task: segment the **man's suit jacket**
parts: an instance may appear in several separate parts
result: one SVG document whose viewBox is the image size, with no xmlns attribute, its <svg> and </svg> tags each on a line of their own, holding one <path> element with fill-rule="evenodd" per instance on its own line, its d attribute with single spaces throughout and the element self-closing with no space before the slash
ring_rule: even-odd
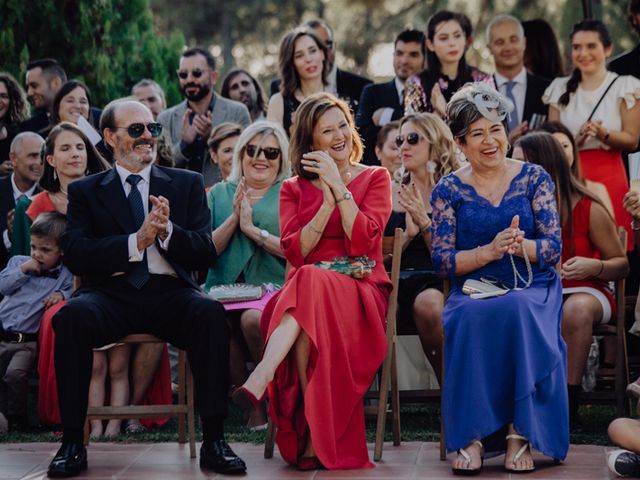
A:
<svg viewBox="0 0 640 480">
<path fill-rule="evenodd" d="M 181 141 L 182 119 L 187 107 L 187 99 L 179 104 L 164 111 L 158 117 L 158 122 L 162 124 L 164 129 L 170 136 L 173 147 L 173 156 L 176 168 L 188 168 L 190 159 L 183 154 L 181 150 Z M 251 123 L 250 115 L 246 106 L 239 102 L 224 98 L 214 93 L 212 100 L 213 105 L 212 116 L 212 126 L 214 127 L 224 122 L 234 122 L 246 127 Z M 210 185 L 215 181 L 216 172 L 212 162 L 208 160 L 207 152 L 205 150 L 204 154 L 203 169 L 202 173 L 205 178 L 205 184 Z M 203 139 L 205 144 L 207 139 Z"/>
<path fill-rule="evenodd" d="M 550 85 L 551 81 L 539 76 L 537 76 L 527 72 L 527 85 L 525 93 L 525 99 L 522 117 L 522 121 L 527 121 L 530 125 L 533 114 L 548 116 L 548 107 L 542 101 L 542 97 L 546 88 Z M 498 84 L 494 74 L 493 78 L 495 86 Z"/>
<path fill-rule="evenodd" d="M 525 101 L 522 119 L 528 121 L 530 125 L 533 114 L 548 116 L 548 106 L 542 102 L 542 97 L 546 88 L 550 85 L 551 81 L 539 76 L 527 73 L 527 87 L 525 95 Z"/>
<path fill-rule="evenodd" d="M 395 78 L 390 81 L 385 83 L 367 85 L 362 92 L 355 121 L 357 127 L 365 145 L 364 163 L 370 165 L 381 165 L 375 155 L 375 149 L 376 139 L 381 127 L 376 126 L 372 120 L 373 115 L 375 111 L 381 108 L 393 108 L 393 113 L 391 119 L 394 120 L 400 119 L 404 113 L 404 106 L 400 104 L 398 94 L 395 83 Z"/>
<path fill-rule="evenodd" d="M 353 114 L 357 112 L 360 97 L 365 86 L 373 82 L 369 79 L 356 74 L 339 69 L 336 70 L 336 89 L 339 98 L 346 101 L 349 104 Z M 270 88 L 270 95 L 273 95 L 279 91 L 280 83 L 280 79 L 276 79 L 272 81 Z"/>
<path fill-rule="evenodd" d="M 10 256 L 5 246 L 2 236 L 7 227 L 7 215 L 9 211 L 15 208 L 15 203 L 11 181 L 11 175 L 10 175 L 0 179 L 0 270 L 6 266 Z M 37 186 L 33 194 L 39 193 L 42 190 Z"/>
<path fill-rule="evenodd" d="M 115 168 L 107 171 L 80 179 L 69 185 L 69 203 L 67 215 L 67 228 L 62 239 L 65 263 L 73 274 L 83 276 L 83 286 L 98 286 L 116 272 L 128 272 L 136 265 L 128 260 L 128 236 L 136 231 L 122 184 Z M 191 171 L 154 166 L 151 171 L 149 190 L 150 195 L 163 196 L 170 201 L 170 219 L 173 224 L 173 231 L 167 250 L 157 247 L 159 251 L 185 283 L 195 288 L 199 288 L 191 273 L 211 266 L 217 256 L 211 237 L 211 217 L 205 195 L 202 176 Z"/>
<path fill-rule="evenodd" d="M 610 62 L 608 69 L 620 75 L 631 75 L 640 79 L 640 44 L 632 50 L 617 57 Z"/>
</svg>

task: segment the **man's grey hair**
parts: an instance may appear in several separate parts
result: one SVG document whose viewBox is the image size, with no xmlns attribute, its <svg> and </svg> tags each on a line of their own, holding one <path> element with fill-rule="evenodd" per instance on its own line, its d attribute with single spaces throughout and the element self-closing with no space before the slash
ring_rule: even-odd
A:
<svg viewBox="0 0 640 480">
<path fill-rule="evenodd" d="M 496 16 L 491 19 L 486 28 L 485 32 L 486 42 L 490 44 L 491 37 L 491 33 L 492 29 L 498 25 L 505 23 L 512 23 L 517 25 L 518 33 L 521 38 L 524 38 L 525 36 L 523 27 L 519 19 L 511 15 L 506 14 L 502 14 Z"/>
<path fill-rule="evenodd" d="M 45 143 L 43 138 L 35 132 L 22 132 L 15 136 L 10 145 L 10 153 L 16 153 L 21 148 L 24 141 L 28 138 L 35 138 L 40 140 L 41 147 Z"/>
</svg>

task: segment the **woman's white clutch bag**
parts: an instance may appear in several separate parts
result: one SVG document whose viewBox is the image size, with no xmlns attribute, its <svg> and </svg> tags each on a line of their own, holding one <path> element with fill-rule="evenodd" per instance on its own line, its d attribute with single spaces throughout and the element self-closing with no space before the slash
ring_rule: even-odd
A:
<svg viewBox="0 0 640 480">
<path fill-rule="evenodd" d="M 463 283 L 462 292 L 465 294 L 470 295 L 471 298 L 476 299 L 489 298 L 499 296 L 506 294 L 509 290 L 500 287 L 491 283 L 480 281 L 482 280 L 468 279 Z"/>
</svg>

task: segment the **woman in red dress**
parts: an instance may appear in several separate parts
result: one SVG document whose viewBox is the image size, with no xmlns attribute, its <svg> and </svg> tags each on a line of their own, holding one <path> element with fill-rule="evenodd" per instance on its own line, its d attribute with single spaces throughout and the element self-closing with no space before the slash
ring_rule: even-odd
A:
<svg viewBox="0 0 640 480">
<path fill-rule="evenodd" d="M 615 302 L 608 282 L 623 278 L 627 275 L 629 268 L 627 257 L 619 239 L 612 216 L 598 196 L 584 185 L 572 174 L 566 157 L 559 142 L 546 132 L 534 132 L 524 136 L 516 144 L 515 149 L 521 148 L 524 161 L 541 165 L 550 174 L 556 186 L 556 196 L 562 224 L 562 248 L 561 271 L 563 291 L 562 335 L 567 345 L 567 374 L 570 420 L 572 429 L 580 428 L 581 422 L 578 416 L 578 410 L 582 379 L 592 341 L 593 326 L 601 323 L 605 324 L 615 317 Z"/>
<path fill-rule="evenodd" d="M 384 228 L 391 211 L 390 178 L 385 168 L 361 166 L 362 144 L 346 104 L 328 93 L 318 93 L 307 98 L 298 109 L 292 132 L 290 158 L 298 176 L 283 182 L 280 201 L 281 248 L 292 267 L 284 287 L 267 305 L 262 316 L 262 326 L 266 341 L 263 358 L 245 384 L 234 392 L 234 400 L 242 405 L 269 395 L 269 413 L 278 429 L 276 439 L 283 458 L 303 470 L 322 468 L 338 469 L 371 467 L 367 451 L 362 399 L 386 353 L 385 319 L 390 285 L 382 260 L 382 239 Z M 320 268 L 313 263 L 346 256 L 365 256 L 376 262 L 371 274 L 359 279 L 334 271 Z"/>
</svg>

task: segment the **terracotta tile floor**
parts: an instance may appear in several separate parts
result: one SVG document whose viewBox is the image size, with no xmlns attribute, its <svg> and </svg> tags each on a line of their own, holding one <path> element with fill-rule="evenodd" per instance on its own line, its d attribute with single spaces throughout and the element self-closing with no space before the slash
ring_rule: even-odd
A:
<svg viewBox="0 0 640 480">
<path fill-rule="evenodd" d="M 263 445 L 243 444 L 232 444 L 233 448 L 248 464 L 248 475 L 239 478 L 266 479 L 409 479 L 453 479 L 448 462 L 440 462 L 438 443 L 405 442 L 399 448 L 386 443 L 382 460 L 374 469 L 347 471 L 300 472 L 286 465 L 277 453 L 273 459 L 267 460 L 263 459 Z M 215 473 L 207 474 L 200 471 L 197 459 L 188 458 L 188 447 L 170 443 L 149 444 L 95 443 L 89 447 L 89 468 L 81 478 L 100 479 L 141 479 L 166 480 L 215 478 Z M 570 479 L 583 480 L 616 478 L 607 470 L 605 456 L 609 447 L 585 445 L 572 446 L 568 457 L 564 463 L 555 466 L 551 460 L 536 455 L 538 471 L 527 475 L 510 475 L 502 470 L 502 457 L 486 460 L 480 479 L 504 479 L 514 477 L 521 479 Z M 20 444 L 0 444 L 0 479 L 37 479 L 46 478 L 46 467 L 59 446 L 53 443 L 24 443 Z"/>
</svg>

